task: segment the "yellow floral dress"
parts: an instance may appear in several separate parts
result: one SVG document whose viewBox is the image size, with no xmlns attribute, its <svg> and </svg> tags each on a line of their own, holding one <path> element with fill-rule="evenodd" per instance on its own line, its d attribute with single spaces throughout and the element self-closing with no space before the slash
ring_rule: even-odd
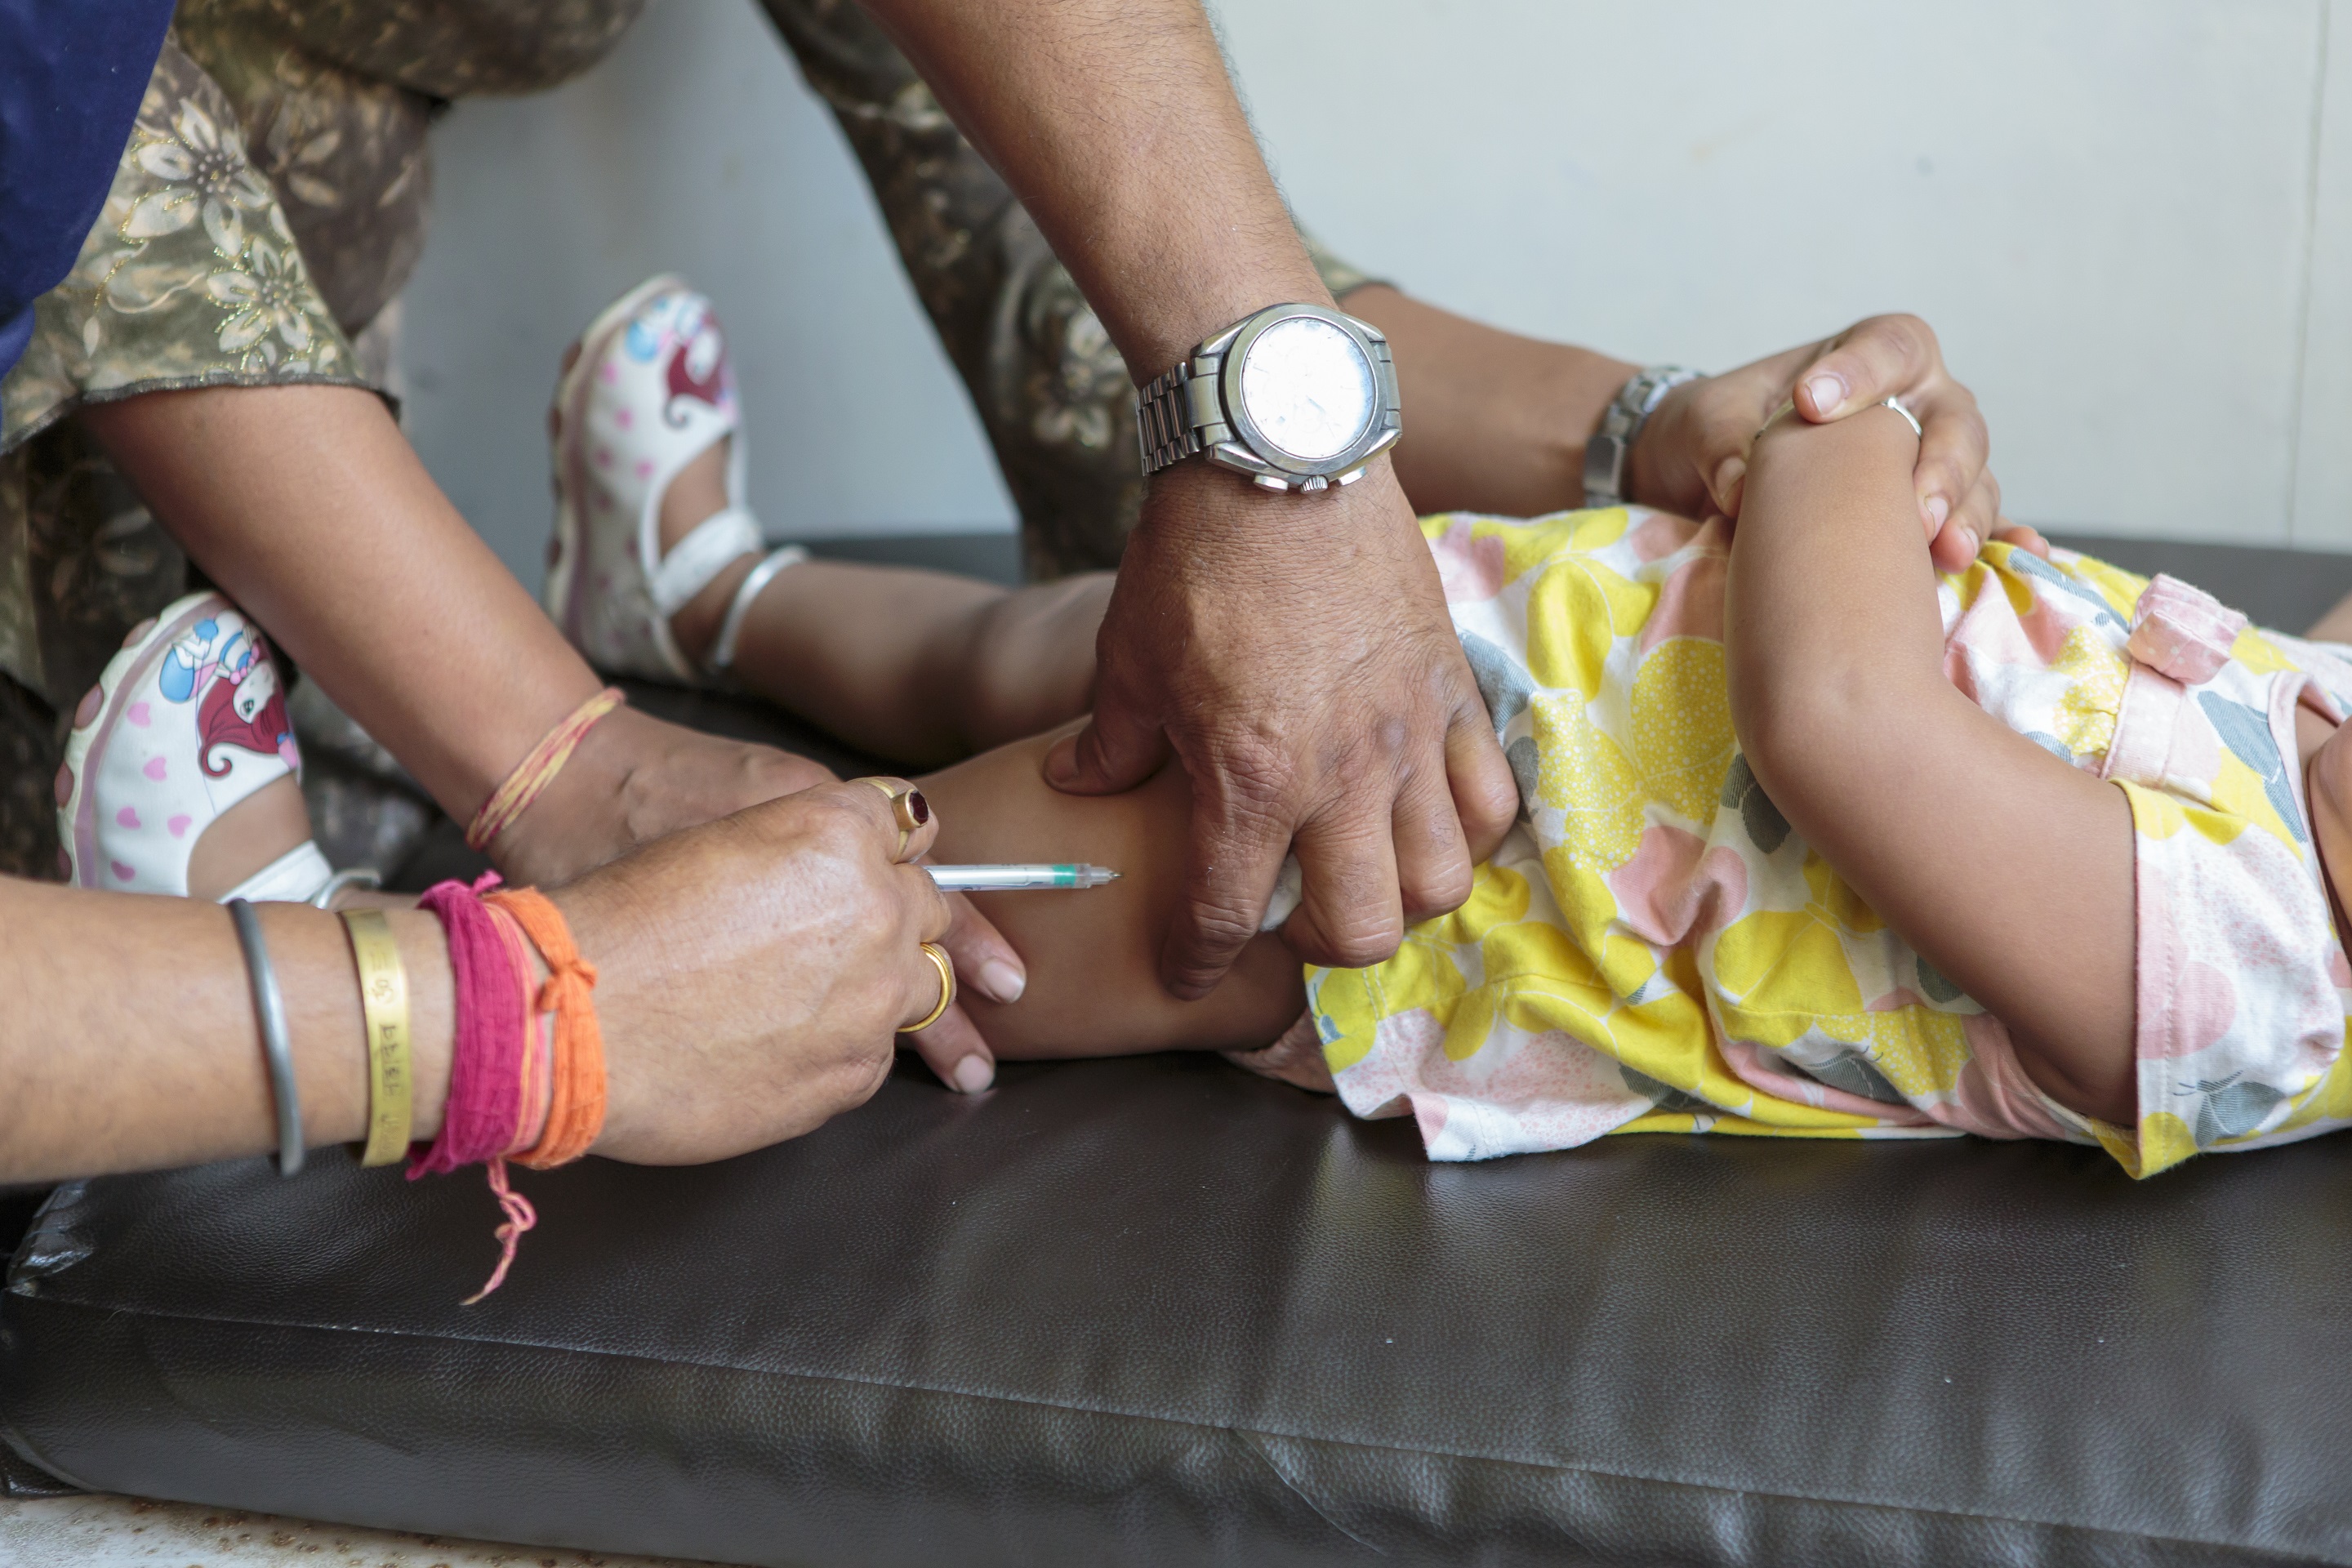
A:
<svg viewBox="0 0 2352 1568">
<path fill-rule="evenodd" d="M 2345 651 L 2253 630 L 2198 591 L 2056 550 L 2049 562 L 1998 544 L 1941 584 L 1948 673 L 1959 690 L 2055 754 L 2124 788 L 2136 823 L 2138 1125 L 2111 1127 L 2058 1106 L 2024 1077 L 2001 1026 L 1893 932 L 1784 820 L 1740 756 L 1729 718 L 1722 623 L 1727 542 L 1719 526 L 1612 509 L 1524 521 L 1454 516 L 1425 521 L 1456 625 L 1520 786 L 1524 817 L 1457 912 L 1416 927 L 1393 960 L 1368 970 L 1308 970 L 1309 1012 L 1340 1095 L 1361 1116 L 1413 1114 L 1432 1158 L 1465 1159 L 1570 1146 L 1607 1132 L 1660 1131 L 1859 1137 L 1976 1134 L 2099 1142 L 2135 1174 L 2151 1173 L 2203 1149 L 2252 1147 L 2329 1131 L 2352 1118 L 2352 1077 L 2340 1065 L 2352 974 L 2334 930 L 2296 768 L 2293 715 L 2299 703 L 2338 720 L 2352 683 Z"/>
</svg>

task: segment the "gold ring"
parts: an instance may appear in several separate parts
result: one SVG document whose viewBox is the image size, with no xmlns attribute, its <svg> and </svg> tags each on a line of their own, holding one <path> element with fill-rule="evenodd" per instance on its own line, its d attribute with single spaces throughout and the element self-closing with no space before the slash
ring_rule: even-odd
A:
<svg viewBox="0 0 2352 1568">
<path fill-rule="evenodd" d="M 910 785 L 901 788 L 880 777 L 866 776 L 854 781 L 869 784 L 882 792 L 891 804 L 893 816 L 899 836 L 893 859 L 902 858 L 913 833 L 931 819 L 927 799 L 919 790 Z"/>
<path fill-rule="evenodd" d="M 903 1034 L 918 1033 L 934 1025 L 945 1013 L 956 999 L 956 984 L 952 963 L 944 949 L 937 942 L 926 942 L 920 944 L 921 950 L 939 971 L 941 985 L 940 999 L 931 1011 L 918 1022 L 902 1026 L 899 1032 Z"/>
</svg>

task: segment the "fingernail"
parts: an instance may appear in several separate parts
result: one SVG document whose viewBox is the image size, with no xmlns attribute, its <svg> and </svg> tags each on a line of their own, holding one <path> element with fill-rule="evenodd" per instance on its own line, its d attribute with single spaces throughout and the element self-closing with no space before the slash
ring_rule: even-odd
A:
<svg viewBox="0 0 2352 1568">
<path fill-rule="evenodd" d="M 1025 991 L 1025 973 L 1003 959 L 991 959 L 982 965 L 978 977 L 979 988 L 995 1001 L 1005 1005 L 1016 1002 Z"/>
<path fill-rule="evenodd" d="M 1967 559 L 1973 561 L 1979 551 L 1979 542 L 1973 531 L 1963 527 L 1958 531 L 1958 536 L 1962 543 Z"/>
<path fill-rule="evenodd" d="M 1049 784 L 1058 787 L 1075 780 L 1077 771 L 1075 737 L 1056 743 L 1049 751 L 1044 765 L 1045 778 Z"/>
<path fill-rule="evenodd" d="M 1744 458 L 1736 456 L 1724 459 L 1716 471 L 1711 485 L 1711 491 L 1717 507 L 1727 515 L 1731 514 L 1736 503 L 1736 489 L 1744 478 L 1746 464 Z"/>
<path fill-rule="evenodd" d="M 989 1088 L 993 1079 L 993 1064 L 977 1052 L 966 1057 L 957 1063 L 952 1073 L 953 1081 L 959 1091 L 969 1094 L 977 1093 Z"/>
<path fill-rule="evenodd" d="M 1930 521 L 1932 531 L 1939 532 L 1951 510 L 1948 502 L 1942 495 L 1929 497 L 1926 504 L 1926 511 Z"/>
<path fill-rule="evenodd" d="M 1807 382 L 1807 389 L 1817 415 L 1827 417 L 1843 404 L 1847 395 L 1847 387 L 1843 378 L 1832 374 L 1822 374 Z"/>
</svg>

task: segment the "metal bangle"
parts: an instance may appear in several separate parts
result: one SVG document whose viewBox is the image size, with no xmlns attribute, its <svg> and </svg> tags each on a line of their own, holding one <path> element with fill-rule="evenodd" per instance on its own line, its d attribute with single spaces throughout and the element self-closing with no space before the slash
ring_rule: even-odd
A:
<svg viewBox="0 0 2352 1568">
<path fill-rule="evenodd" d="M 302 1169 L 305 1155 L 299 1103 L 284 1004 L 259 923 L 251 904 L 237 898 L 226 903 L 246 961 L 253 1000 L 272 1087 L 279 1142 L 278 1167 L 282 1177 L 292 1177 Z"/>
</svg>

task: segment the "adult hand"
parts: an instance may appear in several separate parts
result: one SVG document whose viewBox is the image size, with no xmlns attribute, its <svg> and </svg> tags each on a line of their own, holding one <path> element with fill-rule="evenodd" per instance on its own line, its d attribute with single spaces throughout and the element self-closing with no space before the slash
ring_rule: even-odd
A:
<svg viewBox="0 0 2352 1568">
<path fill-rule="evenodd" d="M 898 1028 L 929 1013 L 940 997 L 940 973 L 918 944 L 944 936 L 953 918 L 946 899 L 913 862 L 937 834 L 928 823 L 904 844 L 884 793 L 860 782 L 825 784 L 656 841 L 553 892 L 582 952 L 599 969 L 596 1001 L 608 1067 L 608 1120 L 595 1152 L 635 1163 L 675 1163 L 720 1159 L 800 1134 L 867 1099 L 890 1070 Z"/>
<path fill-rule="evenodd" d="M 540 798 L 489 846 L 492 858 L 509 879 L 545 887 L 562 884 L 667 834 L 718 819 L 761 802 L 835 782 L 835 774 L 819 763 L 776 748 L 702 733 L 623 706 L 598 722 Z"/>
<path fill-rule="evenodd" d="M 773 799 L 835 781 L 830 771 L 811 760 L 769 747 L 696 731 L 623 708 L 601 721 L 549 790 L 491 847 L 500 868 L 519 882 L 557 886 L 636 847 Z M 1016 1000 L 1025 984 L 1025 964 L 1009 942 L 960 895 L 949 900 L 954 922 L 943 940 L 962 983 L 1002 1003 Z M 992 1081 L 994 1057 L 961 1009 L 958 1008 L 914 1039 L 919 1054 L 949 1087 L 972 1093 Z"/>
<path fill-rule="evenodd" d="M 1162 960 L 1162 979 L 1178 996 L 1197 997 L 1212 988 L 1257 927 L 1285 855 L 1294 845 L 1304 872 L 1303 903 L 1284 929 L 1288 943 L 1310 963 L 1362 967 L 1393 953 L 1406 921 L 1455 908 L 1470 892 L 1473 858 L 1491 852 L 1517 812 L 1517 789 L 1449 618 L 1433 557 L 1383 458 L 1355 486 L 1314 496 L 1271 496 L 1223 468 L 1188 462 L 1157 477 L 1129 542 L 1100 634 L 1095 716 L 1046 754 L 1047 781 L 1071 794 L 1119 793 L 1150 776 L 1173 752 L 1192 778 L 1194 803 L 1184 908 L 1176 913 Z"/>
<path fill-rule="evenodd" d="M 1753 437 L 1767 418 L 1792 396 L 1799 415 L 1814 423 L 1842 418 L 1897 395 L 1921 422 L 1923 437 L 1913 479 L 1922 527 L 1938 567 L 1957 571 L 2001 525 L 1999 486 L 1987 468 L 1988 435 L 1972 394 L 1948 375 L 1935 332 L 1916 316 L 1889 315 L 1868 318 L 1835 336 L 1677 387 L 1659 405 L 1629 454 L 1629 499 L 1695 517 L 1712 510 L 1737 519 Z"/>
</svg>

